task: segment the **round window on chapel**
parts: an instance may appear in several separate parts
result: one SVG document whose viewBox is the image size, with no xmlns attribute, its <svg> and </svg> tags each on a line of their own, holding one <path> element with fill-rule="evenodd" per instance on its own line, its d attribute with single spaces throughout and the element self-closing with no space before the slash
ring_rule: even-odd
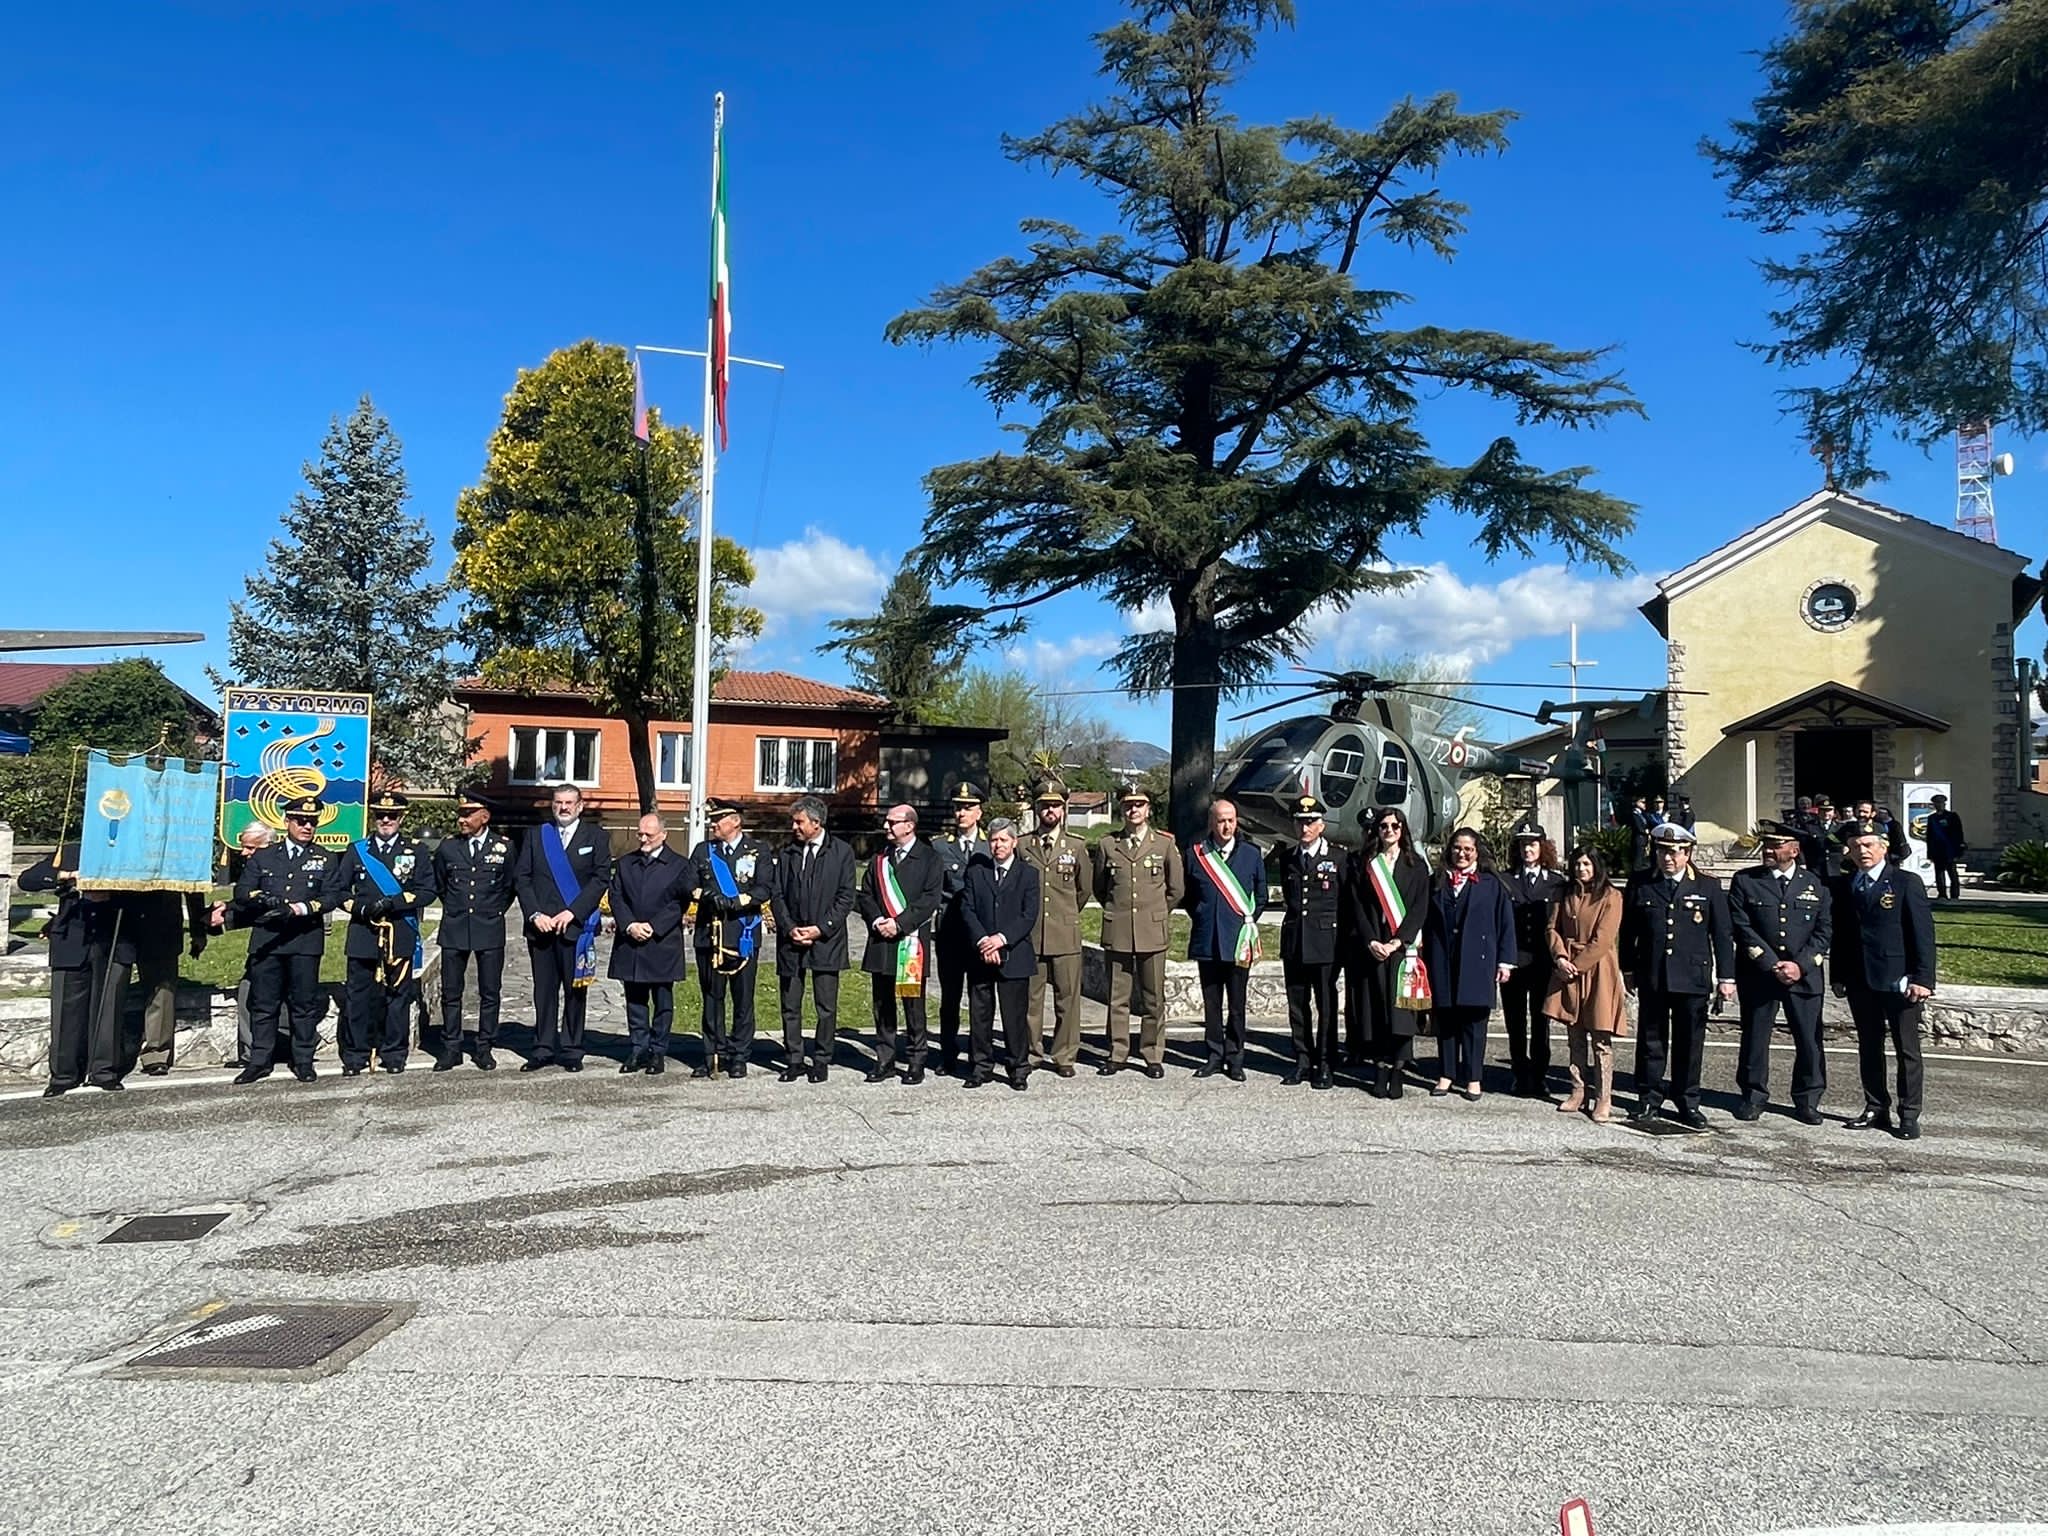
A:
<svg viewBox="0 0 2048 1536">
<path fill-rule="evenodd" d="M 1858 602 L 1855 592 L 1847 584 L 1836 582 L 1822 582 L 1811 588 L 1804 599 L 1804 617 L 1817 629 L 1831 631 L 1845 628 L 1857 614 Z"/>
</svg>

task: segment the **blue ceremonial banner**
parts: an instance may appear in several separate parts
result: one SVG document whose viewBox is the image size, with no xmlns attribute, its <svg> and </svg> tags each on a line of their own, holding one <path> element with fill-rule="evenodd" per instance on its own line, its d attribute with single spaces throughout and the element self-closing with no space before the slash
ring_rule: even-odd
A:
<svg viewBox="0 0 2048 1536">
<path fill-rule="evenodd" d="M 159 759 L 156 766 L 140 754 L 116 758 L 96 749 L 87 753 L 84 817 L 80 835 L 79 887 L 84 890 L 162 890 L 207 893 L 213 885 L 213 833 L 221 783 L 219 763 L 177 758 Z"/>
</svg>

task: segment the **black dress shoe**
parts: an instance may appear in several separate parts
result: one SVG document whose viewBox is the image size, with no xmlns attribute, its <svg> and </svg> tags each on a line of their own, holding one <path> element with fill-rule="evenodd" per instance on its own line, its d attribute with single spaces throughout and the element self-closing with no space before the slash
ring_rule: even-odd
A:
<svg viewBox="0 0 2048 1536">
<path fill-rule="evenodd" d="M 317 1077 L 317 1072 L 311 1065 L 294 1067 L 293 1072 L 296 1079 L 301 1082 L 308 1082 L 315 1081 Z"/>
<path fill-rule="evenodd" d="M 1628 1116 L 1628 1120 L 1633 1123 L 1644 1123 L 1654 1121 L 1659 1118 L 1660 1110 L 1659 1102 L 1652 1100 L 1640 1100 Z"/>
<path fill-rule="evenodd" d="M 396 1075 L 405 1071 L 404 1063 L 385 1063 L 380 1065 L 380 1070 L 387 1074 Z"/>
<path fill-rule="evenodd" d="M 246 1067 L 249 1063 L 246 1058 L 238 1056 L 220 1063 L 224 1070 L 237 1071 Z"/>
<path fill-rule="evenodd" d="M 432 1069 L 435 1073 L 451 1071 L 460 1065 L 461 1058 L 458 1054 L 451 1056 L 444 1056 L 437 1058 Z"/>
<path fill-rule="evenodd" d="M 125 1084 L 119 1079 L 101 1080 L 97 1079 L 88 1079 L 88 1086 L 105 1091 L 125 1091 Z"/>
<path fill-rule="evenodd" d="M 701 1064 L 691 1068 L 689 1076 L 693 1079 L 704 1079 L 712 1076 L 712 1070 L 709 1066 Z"/>
<path fill-rule="evenodd" d="M 583 1063 L 580 1058 L 572 1061 L 562 1061 L 558 1064 L 565 1072 L 574 1073 L 580 1073 L 583 1069 Z"/>
<path fill-rule="evenodd" d="M 1226 1076 L 1233 1082 L 1242 1083 L 1247 1080 L 1244 1068 L 1240 1065 L 1233 1064 L 1226 1068 Z"/>
<path fill-rule="evenodd" d="M 492 1050 L 485 1048 L 479 1048 L 472 1055 L 472 1062 L 477 1069 L 487 1071 L 495 1070 L 497 1064 Z"/>
<path fill-rule="evenodd" d="M 749 1065 L 745 1062 L 738 1062 L 728 1066 L 726 1072 L 727 1078 L 746 1078 L 749 1073 Z"/>
<path fill-rule="evenodd" d="M 1872 1129 L 1891 1130 L 1892 1124 L 1888 1113 L 1866 1108 L 1863 1112 L 1846 1123 L 1846 1128 L 1852 1130 Z"/>
<path fill-rule="evenodd" d="M 246 1068 L 232 1080 L 234 1085 L 248 1085 L 262 1080 L 270 1075 L 271 1068 L 266 1067 L 260 1068 L 252 1066 Z"/>
<path fill-rule="evenodd" d="M 866 1073 L 863 1079 L 865 1083 L 873 1084 L 892 1083 L 896 1081 L 896 1074 L 893 1069 L 886 1069 L 876 1068 Z"/>
<path fill-rule="evenodd" d="M 1794 1110 L 1794 1118 L 1805 1125 L 1818 1125 L 1823 1123 L 1823 1117 L 1817 1108 L 1801 1107 Z"/>
<path fill-rule="evenodd" d="M 1383 1097 L 1397 1100 L 1402 1098 L 1404 1094 L 1404 1085 L 1402 1077 L 1397 1074 L 1392 1077 Z"/>
<path fill-rule="evenodd" d="M 640 1053 L 635 1052 L 622 1062 L 618 1070 L 621 1075 L 637 1073 L 643 1070 L 646 1064 L 645 1059 Z"/>
<path fill-rule="evenodd" d="M 531 1073 L 541 1071 L 554 1064 L 551 1060 L 543 1059 L 532 1059 L 523 1063 L 519 1070 L 523 1073 Z"/>
<path fill-rule="evenodd" d="M 801 1065 L 790 1065 L 780 1070 L 778 1074 L 778 1081 L 788 1083 L 804 1080 L 808 1075 L 805 1067 Z"/>
<path fill-rule="evenodd" d="M 59 1097 L 77 1085 L 67 1084 L 49 1083 L 42 1092 L 42 1097 L 49 1098 Z"/>
<path fill-rule="evenodd" d="M 1698 1130 L 1705 1130 L 1709 1128 L 1709 1123 L 1705 1115 L 1699 1109 L 1689 1109 L 1681 1112 L 1677 1117 L 1681 1123 L 1691 1129 Z"/>
<path fill-rule="evenodd" d="M 1452 1089 L 1448 1086 L 1432 1085 L 1428 1092 L 1431 1097 L 1440 1098 L 1450 1096 Z"/>
<path fill-rule="evenodd" d="M 1016 1091 L 1026 1091 L 1028 1087 L 1028 1071 L 1024 1069 L 1013 1069 L 1008 1075 L 1007 1081 L 1010 1088 Z"/>
<path fill-rule="evenodd" d="M 1297 1066 L 1282 1078 L 1282 1086 L 1299 1086 L 1308 1081 L 1310 1075 L 1303 1067 Z"/>
<path fill-rule="evenodd" d="M 1332 1072 L 1324 1071 L 1319 1073 L 1313 1078 L 1312 1086 L 1314 1090 L 1325 1091 L 1332 1089 L 1334 1085 L 1334 1078 Z"/>
<path fill-rule="evenodd" d="M 342 1076 L 346 1078 L 359 1076 L 366 1070 L 364 1066 L 358 1065 L 342 1067 Z M 522 1070 L 538 1070 L 537 1065 L 530 1065 Z"/>
<path fill-rule="evenodd" d="M 1110 1062 L 1106 1061 L 1098 1065 L 1096 1071 L 1097 1075 L 1106 1077 L 1115 1075 L 1123 1068 L 1121 1063 Z"/>
<path fill-rule="evenodd" d="M 1158 1080 L 1164 1077 L 1164 1066 L 1157 1063 L 1145 1063 L 1141 1069 L 1144 1075 L 1149 1079 Z"/>
<path fill-rule="evenodd" d="M 1754 1122 L 1760 1119 L 1762 1111 L 1761 1106 L 1753 1102 L 1745 1101 L 1737 1106 L 1732 1112 L 1735 1119 L 1742 1122 Z"/>
<path fill-rule="evenodd" d="M 978 1075 L 970 1072 L 962 1084 L 964 1089 L 977 1089 L 986 1085 L 990 1079 Z"/>
<path fill-rule="evenodd" d="M 926 1076 L 925 1069 L 921 1066 L 910 1068 L 903 1078 L 906 1085 L 918 1085 L 924 1081 Z"/>
<path fill-rule="evenodd" d="M 1898 1139 L 1909 1141 L 1920 1139 L 1921 1133 L 1918 1121 L 1902 1121 L 1896 1133 Z"/>
<path fill-rule="evenodd" d="M 649 1058 L 643 1070 L 647 1076 L 663 1075 L 665 1071 L 666 1057 L 658 1054 Z"/>
<path fill-rule="evenodd" d="M 1221 1064 L 1214 1061 L 1208 1061 L 1202 1066 L 1194 1070 L 1193 1077 L 1200 1079 L 1206 1079 L 1216 1074 L 1221 1068 Z"/>
<path fill-rule="evenodd" d="M 809 1081 L 814 1084 L 822 1084 L 827 1082 L 829 1078 L 829 1065 L 823 1064 L 817 1064 L 812 1066 L 809 1072 Z"/>
<path fill-rule="evenodd" d="M 146 1076 L 167 1076 L 171 1068 L 168 1063 L 152 1063 L 141 1067 L 142 1074 Z"/>
<path fill-rule="evenodd" d="M 1060 1078 L 1073 1078 L 1076 1074 L 1076 1068 L 1069 1064 L 1054 1063 L 1052 1069 Z"/>
</svg>

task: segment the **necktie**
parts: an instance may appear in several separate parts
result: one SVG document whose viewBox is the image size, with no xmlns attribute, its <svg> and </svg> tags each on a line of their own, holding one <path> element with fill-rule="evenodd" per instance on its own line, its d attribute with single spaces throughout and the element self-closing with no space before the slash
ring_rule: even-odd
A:
<svg viewBox="0 0 2048 1536">
<path fill-rule="evenodd" d="M 900 845 L 892 851 L 892 862 L 900 866 L 906 850 Z"/>
<path fill-rule="evenodd" d="M 287 844 L 288 858 L 288 862 L 295 863 L 299 857 L 300 849 L 296 843 Z"/>
<path fill-rule="evenodd" d="M 816 848 L 814 844 L 806 843 L 804 850 L 802 864 L 802 875 L 806 883 L 809 881 L 813 867 Z"/>
<path fill-rule="evenodd" d="M 1004 866 L 998 865 L 995 872 L 995 884 L 999 888 L 1006 878 L 1008 871 Z"/>
<path fill-rule="evenodd" d="M 1863 894 L 1868 892 L 1874 882 L 1867 872 L 1858 874 L 1855 884 L 1855 888 L 1858 894 Z"/>
<path fill-rule="evenodd" d="M 479 836 L 470 838 L 469 846 L 472 859 L 479 858 L 483 839 Z"/>
</svg>

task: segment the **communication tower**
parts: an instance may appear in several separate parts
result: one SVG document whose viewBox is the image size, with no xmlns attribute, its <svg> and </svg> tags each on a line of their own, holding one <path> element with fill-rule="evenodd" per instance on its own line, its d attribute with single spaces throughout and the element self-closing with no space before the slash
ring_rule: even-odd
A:
<svg viewBox="0 0 2048 1536">
<path fill-rule="evenodd" d="M 1955 519 L 1956 531 L 1994 545 L 1997 541 L 1992 489 L 1994 478 L 2014 472 L 2013 455 L 1993 453 L 1992 425 L 1988 420 L 1964 424 L 1957 432 L 1957 501 Z"/>
</svg>

